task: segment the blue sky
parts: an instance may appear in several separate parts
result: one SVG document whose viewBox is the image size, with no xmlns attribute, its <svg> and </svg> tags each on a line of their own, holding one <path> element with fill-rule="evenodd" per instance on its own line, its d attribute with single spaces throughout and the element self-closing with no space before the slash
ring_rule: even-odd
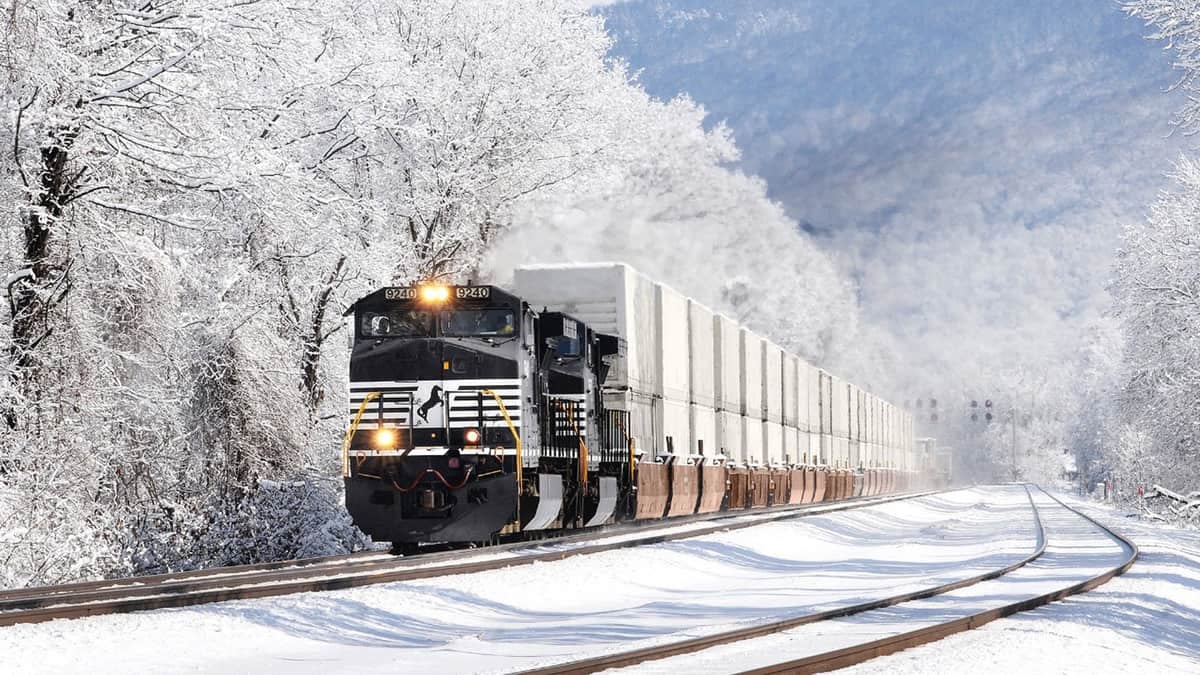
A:
<svg viewBox="0 0 1200 675">
<path fill-rule="evenodd" d="M 1169 187 L 1165 173 L 1190 140 L 1170 134 L 1169 120 L 1178 103 L 1166 91 L 1174 79 L 1168 54 L 1142 37 L 1147 31 L 1108 0 L 930 2 L 917 0 L 757 1 L 744 2 L 626 2 L 603 8 L 618 56 L 627 60 L 649 92 L 664 98 L 686 92 L 733 129 L 743 152 L 742 168 L 767 180 L 771 193 L 858 279 L 865 316 L 897 337 L 901 350 L 926 368 L 994 359 L 1057 359 L 1107 307 L 1106 286 L 1122 226 L 1141 219 L 1158 192 Z"/>
</svg>

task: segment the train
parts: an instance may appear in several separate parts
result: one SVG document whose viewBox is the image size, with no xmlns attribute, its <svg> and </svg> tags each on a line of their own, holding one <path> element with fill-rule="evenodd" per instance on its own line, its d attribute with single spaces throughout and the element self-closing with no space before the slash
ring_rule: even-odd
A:
<svg viewBox="0 0 1200 675">
<path fill-rule="evenodd" d="M 354 323 L 349 368 L 349 424 L 341 447 L 346 506 L 355 524 L 377 542 L 390 542 L 394 551 L 409 553 L 428 543 L 491 543 L 624 523 L 827 501 L 917 489 L 927 480 L 927 457 L 915 447 L 911 413 L 811 364 L 732 319 L 620 262 L 525 266 L 515 269 L 511 290 L 496 285 L 428 283 L 381 288 L 353 303 L 345 315 Z"/>
</svg>

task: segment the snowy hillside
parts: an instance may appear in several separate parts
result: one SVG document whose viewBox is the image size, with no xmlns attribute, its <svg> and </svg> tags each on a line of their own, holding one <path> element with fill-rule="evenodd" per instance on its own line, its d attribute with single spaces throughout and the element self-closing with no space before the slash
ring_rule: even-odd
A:
<svg viewBox="0 0 1200 675">
<path fill-rule="evenodd" d="M 963 364 L 1042 360 L 1048 336 L 1055 354 L 1074 352 L 1078 332 L 1107 301 L 1103 293 L 1121 225 L 1140 220 L 1146 206 L 1167 183 L 1164 176 L 1182 143 L 1167 137 L 1174 101 L 1162 92 L 1172 81 L 1169 57 L 1143 38 L 1147 30 L 1112 3 L 1090 1 L 997 3 L 982 1 L 948 3 L 899 0 L 826 3 L 757 1 L 730 6 L 708 2 L 628 2 L 602 9 L 617 46 L 650 92 L 666 97 L 684 90 L 710 111 L 710 122 L 727 121 L 744 152 L 743 166 L 767 180 L 770 192 L 859 278 L 866 319 L 880 322 L 899 340 L 898 349 L 914 367 L 906 376 L 949 367 L 965 380 L 978 379 Z M 937 395 L 935 384 L 926 380 L 913 394 Z"/>
<path fill-rule="evenodd" d="M 938 423 L 926 414 L 923 432 L 967 449 L 993 445 L 1006 459 L 1012 446 L 1056 456 L 1069 445 L 1091 453 L 1109 441 L 1096 436 L 1104 421 L 1092 402 L 1119 362 L 1120 328 L 1106 314 L 1122 227 L 1143 223 L 1147 207 L 1171 182 L 1166 175 L 1179 155 L 1195 145 L 1169 124 L 1185 97 L 1167 91 L 1175 81 L 1172 53 L 1145 38 L 1153 29 L 1123 13 L 1118 3 L 1082 0 L 1004 3 L 973 0 L 948 4 L 921 0 L 848 1 L 835 3 L 758 0 L 735 5 L 682 1 L 626 2 L 599 8 L 617 42 L 613 51 L 627 60 L 650 92 L 665 97 L 684 90 L 710 112 L 708 123 L 727 122 L 743 151 L 742 166 L 766 179 L 770 191 L 856 281 L 864 325 L 857 342 L 838 354 L 835 367 L 863 380 L 892 387 L 897 398 L 942 400 Z M 993 399 L 1007 421 L 1016 414 L 1023 422 L 1015 440 L 970 422 L 968 402 Z M 1030 459 L 1033 474 L 1054 467 Z M 1169 12 L 1177 2 L 1147 3 Z"/>
</svg>

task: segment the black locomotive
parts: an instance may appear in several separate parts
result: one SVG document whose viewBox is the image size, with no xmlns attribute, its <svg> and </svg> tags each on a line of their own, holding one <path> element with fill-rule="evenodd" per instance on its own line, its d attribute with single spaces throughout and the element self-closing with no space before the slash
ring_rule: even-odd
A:
<svg viewBox="0 0 1200 675">
<path fill-rule="evenodd" d="M 347 506 L 357 525 L 376 540 L 393 542 L 401 549 L 422 542 L 487 542 L 507 533 L 599 525 L 615 518 L 619 503 L 628 503 L 631 495 L 631 445 L 621 431 L 621 413 L 602 409 L 600 391 L 607 370 L 606 361 L 622 347 L 617 337 L 597 334 L 564 313 L 537 311 L 520 299 L 494 286 L 428 286 L 383 288 L 353 304 L 354 344 L 350 362 L 351 427 L 343 448 Z"/>
</svg>

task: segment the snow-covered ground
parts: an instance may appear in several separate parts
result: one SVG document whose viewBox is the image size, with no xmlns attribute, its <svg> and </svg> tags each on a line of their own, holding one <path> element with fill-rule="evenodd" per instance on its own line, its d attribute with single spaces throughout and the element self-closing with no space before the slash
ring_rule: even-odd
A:
<svg viewBox="0 0 1200 675">
<path fill-rule="evenodd" d="M 1043 492 L 1035 490 L 1034 497 L 1040 511 L 1047 541 L 1045 553 L 1027 565 L 1001 577 L 939 595 L 852 616 L 803 626 L 784 632 L 633 667 L 628 671 L 653 673 L 736 672 L 746 669 L 764 667 L 899 635 L 912 630 L 936 625 L 1065 588 L 1099 575 L 1127 560 L 1131 551 L 1101 529 L 1056 503 Z M 923 672 L 930 672 L 918 663 L 914 666 Z M 972 663 L 964 659 L 959 665 L 965 667 Z"/>
<path fill-rule="evenodd" d="M 969 671 L 974 675 L 993 673 L 1200 673 L 1200 532 L 1127 518 L 1122 511 L 1063 497 L 1066 501 L 1135 541 L 1141 552 L 1138 562 L 1123 575 L 1090 592 L 988 624 L 982 628 L 876 660 L 840 672 L 855 673 L 944 673 Z"/>
<path fill-rule="evenodd" d="M 1037 546 L 1032 515 L 1022 487 L 967 490 L 839 513 L 779 522 L 687 540 L 494 571 L 323 593 L 0 628 L 0 660 L 6 672 L 172 673 L 177 672 L 332 673 L 341 672 L 486 672 L 507 671 L 633 648 L 694 635 L 856 603 L 972 576 L 1022 559 Z"/>
</svg>

